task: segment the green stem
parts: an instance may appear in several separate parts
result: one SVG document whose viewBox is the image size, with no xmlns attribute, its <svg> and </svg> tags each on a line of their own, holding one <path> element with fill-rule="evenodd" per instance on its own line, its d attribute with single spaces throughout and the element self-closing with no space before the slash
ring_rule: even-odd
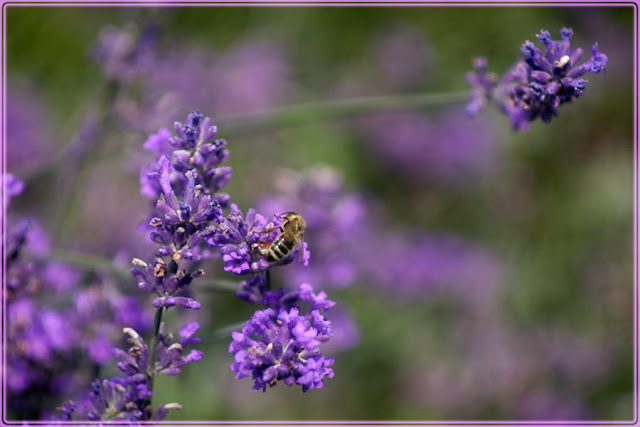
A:
<svg viewBox="0 0 640 427">
<path fill-rule="evenodd" d="M 257 127 L 274 126 L 284 126 L 335 117 L 385 110 L 408 109 L 416 109 L 465 103 L 468 99 L 468 92 L 462 93 L 422 93 L 403 95 L 373 96 L 349 98 L 302 104 L 265 110 L 257 112 L 242 113 L 216 117 L 216 122 L 227 130 L 242 131 L 249 131 Z"/>
<path fill-rule="evenodd" d="M 153 392 L 153 388 L 155 373 L 155 368 L 157 352 L 157 348 L 159 332 L 163 311 L 163 307 L 159 307 L 156 311 L 154 325 L 154 333 L 152 337 L 150 349 L 150 355 L 147 372 L 149 380 L 148 383 L 148 390 Z M 148 399 L 150 406 L 152 403 L 152 395 Z"/>
<path fill-rule="evenodd" d="M 271 289 L 271 276 L 269 268 L 267 271 L 266 269 L 265 279 L 266 277 L 265 291 L 270 291 Z"/>
<path fill-rule="evenodd" d="M 203 338 L 203 341 L 212 341 L 220 339 L 229 337 L 232 331 L 237 331 L 241 330 L 246 322 L 240 322 L 238 323 L 232 324 L 216 330 L 211 334 Z"/>
<path fill-rule="evenodd" d="M 196 286 L 198 290 L 203 291 L 214 291 L 235 292 L 240 289 L 240 283 L 228 280 L 214 280 L 212 281 L 204 282 L 198 281 Z"/>
<path fill-rule="evenodd" d="M 66 147 L 58 160 L 63 159 L 67 162 L 72 160 L 72 164 L 60 169 L 60 174 L 67 174 L 60 179 L 71 181 L 71 187 L 67 189 L 60 189 L 61 200 L 57 223 L 58 223 L 57 231 L 54 237 L 54 241 L 58 241 L 74 219 L 71 210 L 76 207 L 81 188 L 86 184 L 85 176 L 87 172 L 100 157 L 96 151 L 104 140 L 105 130 L 109 128 L 114 116 L 113 109 L 120 86 L 117 81 L 109 81 L 103 89 L 102 102 L 96 114 L 98 118 L 94 129 L 88 131 L 91 135 L 83 135 L 86 130 L 82 129 L 74 141 Z M 77 148 L 80 147 L 80 153 L 75 159 L 69 159 L 69 151 Z M 93 140 L 85 141 L 85 137 Z M 59 164 L 54 162 L 55 167 Z"/>
</svg>

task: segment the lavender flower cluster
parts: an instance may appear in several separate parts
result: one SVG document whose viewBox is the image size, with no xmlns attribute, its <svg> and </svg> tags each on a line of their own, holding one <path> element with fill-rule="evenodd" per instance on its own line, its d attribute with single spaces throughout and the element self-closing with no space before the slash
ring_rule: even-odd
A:
<svg viewBox="0 0 640 427">
<path fill-rule="evenodd" d="M 219 193 L 231 176 L 231 169 L 220 165 L 228 156 L 225 140 L 215 139 L 217 129 L 196 110 L 189 115 L 186 123 L 175 123 L 176 137 L 171 137 L 165 129 L 149 137 L 145 147 L 155 153 L 154 161 L 143 169 L 141 193 L 158 199 L 155 206 L 160 215 L 150 218 L 149 239 L 159 245 L 154 261 L 148 263 L 134 257 L 132 273 L 142 291 L 156 295 L 152 304 L 156 309 L 156 328 L 151 345 L 147 345 L 135 328 L 125 327 L 131 346 L 128 351 L 115 348 L 112 353 L 119 359 L 117 366 L 126 376 L 94 383 L 84 411 L 88 420 L 118 420 L 141 421 L 163 419 L 169 409 L 181 407 L 176 403 L 160 406 L 154 410 L 151 404 L 153 381 L 157 374 L 177 375 L 183 366 L 203 359 L 203 353 L 195 349 L 186 355 L 182 354 L 186 345 L 200 341 L 193 336 L 200 324 L 191 321 L 180 328 L 181 341 L 172 343 L 173 335 L 166 332 L 167 325 L 160 321 L 164 312 L 174 306 L 197 310 L 202 306 L 193 297 L 190 286 L 194 279 L 203 275 L 204 271 L 195 267 L 199 261 L 210 257 L 206 247 L 218 248 L 226 270 L 238 275 L 251 275 L 240 286 L 237 295 L 245 301 L 262 303 L 266 309 L 257 311 L 241 332 L 234 332 L 230 351 L 236 360 L 230 367 L 238 379 L 251 375 L 255 382 L 254 389 L 266 390 L 266 385 L 274 386 L 279 379 L 287 385 L 301 384 L 303 391 L 322 387 L 324 377 L 333 377 L 333 358 L 322 356 L 319 346 L 333 336 L 332 325 L 319 311 L 331 308 L 335 303 L 327 299 L 324 292 L 315 294 L 310 285 L 302 284 L 297 291 L 288 293 L 284 288 L 272 291 L 269 272 L 272 267 L 286 265 L 303 254 L 301 263 L 309 263 L 309 252 L 302 242 L 279 260 L 268 263 L 264 251 L 283 237 L 286 220 L 284 215 L 274 215 L 270 222 L 251 208 L 245 218 L 234 203 L 227 217 L 222 214 L 223 207 L 229 205 L 229 195 Z M 77 404 L 69 400 L 60 407 L 59 419 L 70 419 Z M 302 315 L 304 305 L 309 309 Z"/>
<path fill-rule="evenodd" d="M 7 307 L 7 358 L 6 362 L 8 401 L 14 411 L 26 419 L 46 418 L 50 411 L 47 406 L 57 395 L 76 395 L 92 380 L 87 374 L 109 363 L 113 357 L 111 345 L 120 335 L 118 325 L 125 322 L 145 333 L 150 327 L 149 313 L 140 306 L 136 298 L 121 293 L 115 286 L 114 279 L 109 273 L 101 271 L 94 277 L 87 276 L 80 268 L 61 262 L 47 259 L 51 256 L 51 241 L 35 219 L 24 218 L 9 229 L 5 257 L 6 279 L 5 296 Z M 7 173 L 3 178 L 6 205 L 24 189 L 24 183 Z M 66 294 L 73 294 L 73 299 L 62 298 Z"/>
<path fill-rule="evenodd" d="M 535 44 L 527 40 L 521 47 L 523 58 L 515 63 L 499 81 L 496 75 L 488 72 L 486 58 L 476 58 L 473 62 L 475 72 L 468 73 L 467 80 L 472 88 L 470 101 L 466 110 L 469 115 L 475 116 L 484 108 L 488 101 L 495 102 L 501 112 L 508 116 L 514 130 L 526 130 L 531 122 L 539 117 L 543 122 L 548 123 L 558 114 L 558 107 L 562 104 L 572 101 L 584 93 L 588 81 L 581 78 L 586 72 L 597 73 L 605 71 L 608 60 L 606 55 L 599 52 L 597 43 L 591 47 L 592 58 L 579 65 L 584 53 L 581 48 L 571 49 L 570 41 L 573 34 L 572 29 L 562 28 L 560 32 L 563 40 L 553 41 L 549 32 L 543 29 L 537 37 L 546 49 L 544 54 Z"/>
<path fill-rule="evenodd" d="M 137 420 L 162 419 L 170 408 L 179 408 L 178 404 L 160 405 L 154 413 L 150 404 L 154 378 L 157 374 L 178 375 L 182 366 L 202 360 L 203 353 L 193 349 L 188 355 L 182 356 L 186 344 L 200 342 L 194 335 L 199 326 L 196 322 L 185 323 L 180 330 L 181 342 L 172 343 L 173 335 L 166 331 L 167 325 L 160 321 L 164 311 L 174 306 L 198 310 L 202 305 L 191 296 L 189 286 L 194 279 L 203 275 L 205 271 L 195 268 L 195 263 L 203 258 L 202 246 L 204 232 L 210 222 L 222 217 L 222 203 L 226 203 L 228 196 L 215 194 L 229 181 L 231 168 L 216 167 L 227 158 L 226 142 L 215 138 L 217 131 L 210 121 L 196 110 L 189 115 L 186 123 L 175 123 L 176 137 L 170 137 L 165 128 L 150 137 L 144 147 L 155 152 L 154 161 L 143 169 L 141 193 L 158 199 L 154 206 L 161 215 L 151 217 L 149 239 L 159 245 L 154 261 L 148 263 L 137 258 L 133 259 L 134 268 L 130 270 L 141 290 L 155 295 L 152 305 L 156 308 L 156 327 L 150 349 L 134 328 L 126 327 L 123 331 L 127 334 L 132 345 L 127 352 L 114 348 L 114 353 L 120 361 L 116 366 L 128 376 L 125 380 L 118 379 L 103 383 L 102 392 L 96 385 L 92 399 L 94 410 L 86 410 L 87 417 L 92 420 L 124 418 Z M 119 390 L 116 414 L 113 406 L 104 403 L 106 390 Z"/>
<path fill-rule="evenodd" d="M 237 373 L 236 380 L 251 375 L 254 381 L 254 389 L 265 391 L 267 385 L 274 386 L 278 380 L 289 386 L 300 384 L 304 393 L 312 388 L 322 388 L 324 376 L 333 377 L 333 358 L 322 355 L 318 346 L 333 336 L 332 325 L 319 311 L 331 308 L 335 303 L 326 299 L 326 292 L 315 294 L 310 284 L 302 283 L 297 291 L 288 292 L 283 287 L 277 291 L 271 290 L 271 269 L 276 266 L 284 266 L 297 259 L 302 265 L 308 265 L 310 256 L 306 243 L 301 241 L 280 259 L 268 263 L 264 249 L 277 245 L 284 232 L 284 227 L 288 227 L 286 216 L 276 215 L 268 223 L 265 217 L 250 208 L 245 218 L 236 205 L 232 204 L 230 214 L 218 221 L 218 225 L 207 229 L 205 240 L 211 245 L 218 246 L 223 255 L 224 269 L 240 276 L 247 275 L 236 295 L 247 302 L 262 304 L 266 309 L 257 311 L 249 322 L 245 324 L 241 332 L 232 333 L 234 340 L 228 350 L 234 354 L 236 363 L 231 365 L 231 370 Z M 308 311 L 302 316 L 301 306 L 310 303 Z"/>
</svg>

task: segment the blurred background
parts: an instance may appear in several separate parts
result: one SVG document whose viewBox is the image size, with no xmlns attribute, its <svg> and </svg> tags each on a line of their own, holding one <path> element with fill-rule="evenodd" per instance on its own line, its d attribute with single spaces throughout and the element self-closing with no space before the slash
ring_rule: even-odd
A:
<svg viewBox="0 0 640 427">
<path fill-rule="evenodd" d="M 179 402 L 185 409 L 171 413 L 168 420 L 352 420 L 571 419 L 628 420 L 633 417 L 633 7 L 202 7 L 6 7 L 7 115 L 6 170 L 26 182 L 25 193 L 11 201 L 8 223 L 27 215 L 40 225 L 50 252 L 32 249 L 31 255 L 82 254 L 93 273 L 74 279 L 82 290 L 98 281 L 151 309 L 151 300 L 138 291 L 135 279 L 115 273 L 106 280 L 93 261 L 106 259 L 122 272 L 132 257 L 149 258 L 155 249 L 137 228 L 149 211 L 150 201 L 140 193 L 139 172 L 152 156 L 142 147 L 149 134 L 183 120 L 194 108 L 213 118 L 229 148 L 233 177 L 226 190 L 243 211 L 255 206 L 267 216 L 283 208 L 299 210 L 307 219 L 310 269 L 283 268 L 275 280 L 284 286 L 308 281 L 338 303 L 329 315 L 337 335 L 324 353 L 335 357 L 335 378 L 325 380 L 324 389 L 306 392 L 280 384 L 264 393 L 252 391 L 250 379 L 233 380 L 228 336 L 215 333 L 219 328 L 245 322 L 257 308 L 226 293 L 194 289 L 203 307 L 197 314 L 174 312 L 166 320 L 175 331 L 186 317 L 200 321 L 204 360 L 185 368 L 179 377 L 160 377 L 155 384 L 154 403 Z M 464 77 L 476 55 L 488 58 L 490 70 L 502 75 L 520 56 L 519 46 L 546 28 L 558 40 L 561 27 L 573 28 L 572 46 L 588 51 L 594 42 L 609 58 L 606 74 L 588 75 L 589 85 L 581 98 L 560 108 L 560 115 L 549 124 L 534 122 L 528 132 L 514 133 L 507 118 L 490 107 L 473 120 L 463 114 L 468 87 Z M 10 416 L 21 419 L 47 413 L 74 395 L 68 387 L 40 399 L 37 412 L 20 398 L 28 388 L 14 384 Z M 398 97 L 387 109 L 361 108 L 337 112 L 333 100 L 382 95 Z M 415 93 L 444 94 L 440 105 L 403 107 L 403 100 Z M 104 378 L 117 374 L 113 360 L 93 356 L 95 373 Z M 207 277 L 240 281 L 214 261 L 205 267 Z M 335 109 L 296 109 L 289 106 L 330 103 Z M 53 275 L 51 293 L 63 297 L 59 276 Z M 43 296 L 38 303 L 45 307 L 52 301 Z M 118 324 L 110 339 L 119 340 Z M 68 372 L 78 382 L 90 380 Z"/>
</svg>

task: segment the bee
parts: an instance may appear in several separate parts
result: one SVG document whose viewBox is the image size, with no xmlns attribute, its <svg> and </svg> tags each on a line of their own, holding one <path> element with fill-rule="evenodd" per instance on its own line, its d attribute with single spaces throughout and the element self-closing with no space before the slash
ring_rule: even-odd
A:
<svg viewBox="0 0 640 427">
<path fill-rule="evenodd" d="M 260 233 L 267 233 L 275 230 L 279 228 L 281 232 L 272 243 L 263 245 L 258 248 L 258 252 L 269 262 L 276 262 L 284 259 L 288 256 L 293 253 L 296 248 L 299 247 L 300 261 L 302 263 L 304 259 L 304 232 L 306 225 L 304 218 L 298 212 L 287 212 L 278 217 L 284 220 L 283 224 L 279 227 L 266 230 Z"/>
</svg>

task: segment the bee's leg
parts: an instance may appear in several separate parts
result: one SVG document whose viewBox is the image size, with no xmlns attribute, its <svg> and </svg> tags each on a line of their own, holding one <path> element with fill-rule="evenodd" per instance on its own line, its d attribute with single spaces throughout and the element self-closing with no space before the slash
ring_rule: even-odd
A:
<svg viewBox="0 0 640 427">
<path fill-rule="evenodd" d="M 300 247 L 299 252 L 299 260 L 300 264 L 304 265 L 305 246 L 304 243 L 304 237 L 305 236 L 301 235 Z"/>
<path fill-rule="evenodd" d="M 271 244 L 261 244 L 257 246 L 256 251 L 257 252 L 263 257 L 266 258 L 268 255 L 270 250 Z"/>
<path fill-rule="evenodd" d="M 281 232 L 285 232 L 284 231 L 281 225 L 280 227 L 270 228 L 272 229 L 266 229 L 262 231 L 258 231 L 254 233 L 260 234 L 264 234 L 269 233 L 278 229 L 280 229 Z"/>
</svg>

